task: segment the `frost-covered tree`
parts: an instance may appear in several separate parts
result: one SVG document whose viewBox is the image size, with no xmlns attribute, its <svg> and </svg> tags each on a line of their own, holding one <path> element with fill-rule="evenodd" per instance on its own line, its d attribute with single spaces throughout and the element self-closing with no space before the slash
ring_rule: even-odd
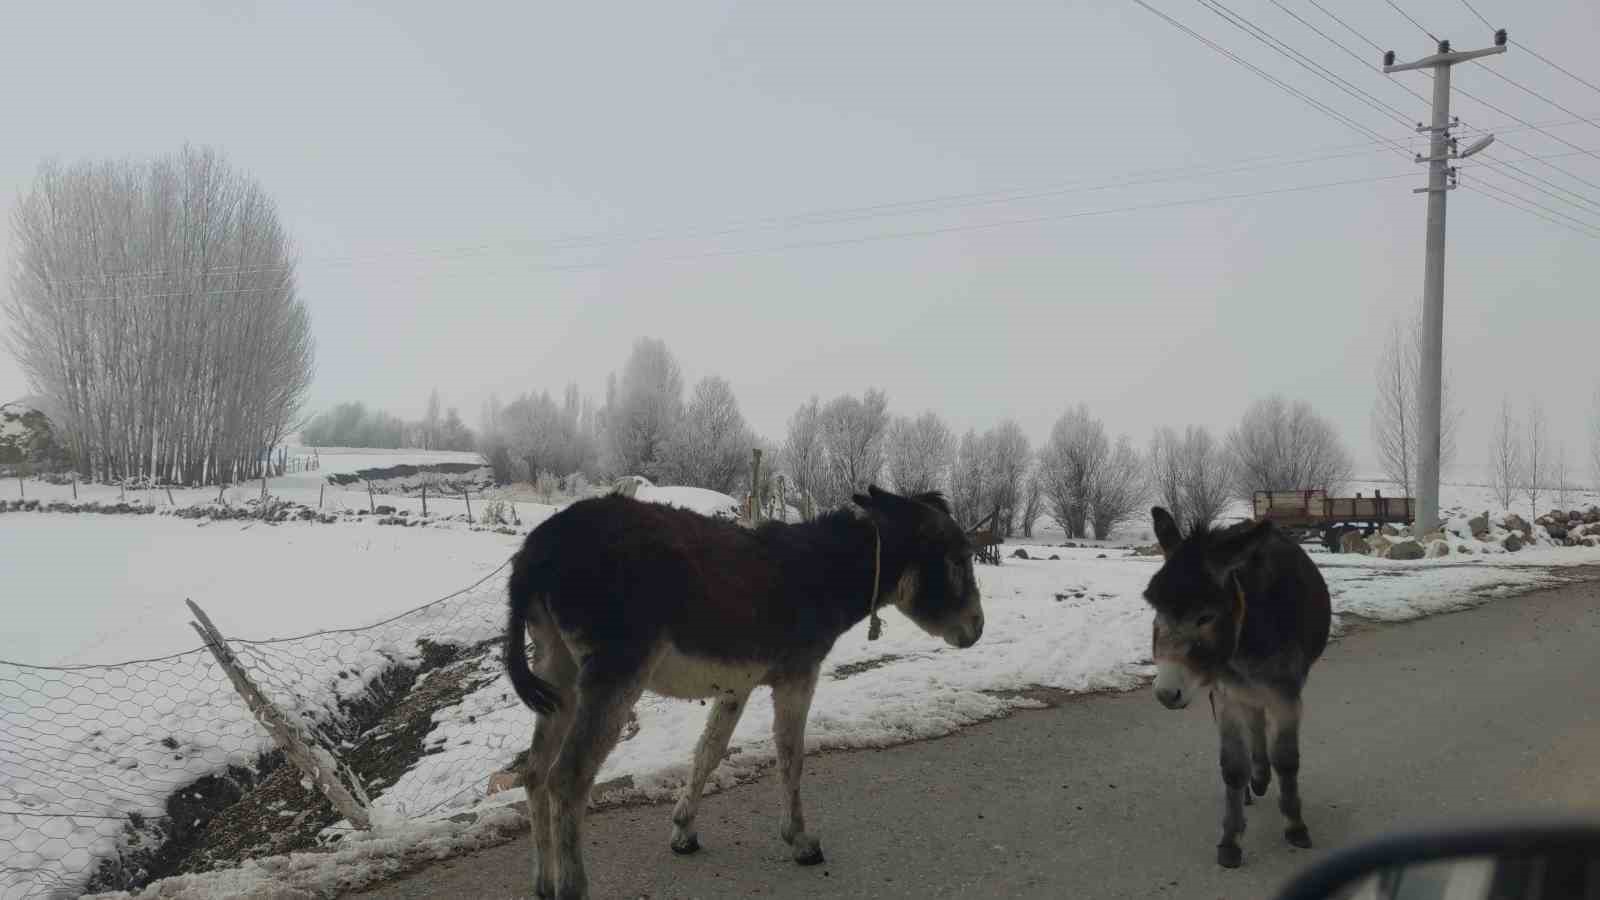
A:
<svg viewBox="0 0 1600 900">
<path fill-rule="evenodd" d="M 1413 495 L 1421 453 L 1421 429 L 1418 400 L 1422 365 L 1420 320 L 1412 319 L 1395 323 L 1378 366 L 1378 380 L 1372 418 L 1378 461 L 1387 479 L 1397 485 L 1405 496 Z M 1442 474 L 1454 462 L 1461 411 L 1452 401 L 1449 378 L 1445 377 L 1441 384 L 1441 417 L 1439 470 Z"/>
<path fill-rule="evenodd" d="M 1503 397 L 1501 407 L 1495 423 L 1490 445 L 1490 467 L 1491 485 L 1495 498 L 1502 509 L 1509 509 L 1516 492 L 1523 468 L 1523 450 L 1521 436 L 1509 397 Z"/>
<path fill-rule="evenodd" d="M 1170 426 L 1158 429 L 1152 439 L 1146 461 L 1148 487 L 1158 502 L 1170 511 L 1186 533 L 1201 525 L 1211 525 L 1225 511 L 1230 501 L 1233 481 L 1230 458 L 1222 444 L 1204 426 L 1189 426 L 1181 435 Z"/>
<path fill-rule="evenodd" d="M 218 150 L 189 148 L 148 161 L 86 161 L 68 165 L 45 162 L 14 211 L 10 290 L 2 304 L 10 324 L 6 343 L 34 390 L 51 406 L 53 425 L 83 473 L 98 478 L 141 476 L 192 483 L 255 477 L 266 467 L 270 450 L 295 428 L 313 373 L 314 346 L 308 312 L 298 296 L 292 247 L 274 203 L 257 181 L 230 166 Z"/>
<path fill-rule="evenodd" d="M 608 408 L 607 427 L 610 457 L 609 466 L 614 474 L 655 476 L 665 446 L 683 412 L 683 378 L 679 364 L 664 342 L 658 339 L 642 338 L 636 342 L 622 372 L 616 394 L 615 405 Z"/>
<path fill-rule="evenodd" d="M 884 446 L 889 424 L 886 393 L 870 388 L 861 398 L 845 395 L 836 398 L 821 408 L 820 433 L 827 475 L 820 489 L 820 502 L 824 508 L 837 508 L 849 503 L 852 495 L 864 491 L 881 476 L 884 464 Z"/>
<path fill-rule="evenodd" d="M 1352 477 L 1353 463 L 1333 423 L 1319 415 L 1304 401 L 1292 403 L 1275 394 L 1257 401 L 1250 406 L 1228 439 L 1235 479 L 1236 496 L 1248 503 L 1255 492 L 1318 489 L 1336 492 Z"/>
<path fill-rule="evenodd" d="M 928 411 L 914 419 L 902 416 L 895 419 L 888 436 L 886 454 L 889 479 L 895 491 L 908 495 L 947 488 L 956 448 L 954 434 L 936 413 Z"/>
<path fill-rule="evenodd" d="M 816 515 L 820 496 L 827 478 L 826 455 L 821 432 L 822 413 L 819 398 L 812 397 L 798 409 L 789 420 L 785 440 L 780 452 L 781 466 L 786 476 L 786 488 L 794 493 L 801 516 L 808 519 Z"/>
<path fill-rule="evenodd" d="M 740 483 L 747 483 L 751 452 L 756 440 L 741 414 L 731 384 L 721 376 L 708 376 L 697 384 L 683 414 L 663 449 L 657 475 L 665 483 L 693 486 L 731 494 Z"/>
</svg>

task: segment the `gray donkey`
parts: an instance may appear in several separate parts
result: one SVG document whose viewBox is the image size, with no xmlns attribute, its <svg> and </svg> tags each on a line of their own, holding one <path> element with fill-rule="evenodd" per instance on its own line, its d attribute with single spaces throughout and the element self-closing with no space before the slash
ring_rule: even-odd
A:
<svg viewBox="0 0 1600 900">
<path fill-rule="evenodd" d="M 1183 709 L 1200 693 L 1208 690 L 1220 739 L 1220 761 L 1225 790 L 1225 809 L 1216 860 L 1230 869 L 1243 862 L 1238 837 L 1246 829 L 1244 806 L 1252 801 L 1246 788 L 1264 796 L 1275 769 L 1279 778 L 1280 809 L 1288 822 L 1284 837 L 1295 847 L 1308 848 L 1313 844 L 1302 814 L 1298 781 L 1301 694 L 1310 669 L 1326 647 L 1331 620 L 1330 596 L 1324 578 L 1304 550 L 1270 522 L 1247 522 L 1217 531 L 1199 526 L 1186 539 L 1166 509 L 1152 509 L 1155 531 L 1166 560 L 1151 580 L 1144 596 L 1154 609 L 1153 656 L 1158 667 L 1155 696 L 1168 709 Z"/>
<path fill-rule="evenodd" d="M 803 525 L 767 524 L 752 530 L 677 509 L 615 496 L 576 502 L 535 528 L 516 557 L 509 586 L 506 665 L 511 682 L 524 702 L 538 713 L 525 780 L 534 839 L 534 895 L 574 900 L 587 895 L 581 828 L 591 786 L 642 691 L 711 702 L 709 719 L 695 751 L 691 776 L 673 812 L 671 846 L 678 853 L 693 853 L 701 847 L 694 827 L 701 790 L 722 757 L 752 689 L 764 684 L 773 690 L 775 748 L 784 795 L 779 832 L 800 865 L 822 863 L 822 847 L 806 827 L 799 794 L 806 720 L 822 661 L 842 634 L 883 605 L 894 605 L 922 629 L 956 647 L 970 647 L 982 635 L 984 619 L 972 564 L 973 548 L 939 493 L 903 497 L 874 488 L 853 498 L 861 511 L 838 510 Z M 537 671 L 529 671 L 526 635 L 537 647 Z"/>
</svg>

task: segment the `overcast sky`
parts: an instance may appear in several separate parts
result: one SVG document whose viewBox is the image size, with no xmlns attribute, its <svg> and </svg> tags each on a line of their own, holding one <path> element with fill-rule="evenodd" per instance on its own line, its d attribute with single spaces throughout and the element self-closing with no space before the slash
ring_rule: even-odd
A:
<svg viewBox="0 0 1600 900">
<path fill-rule="evenodd" d="M 640 334 L 665 338 L 691 380 L 713 372 L 731 379 L 751 424 L 774 439 L 803 399 L 881 386 L 899 413 L 934 408 L 961 430 L 1014 416 L 1039 441 L 1065 406 L 1079 402 L 1142 443 L 1156 423 L 1229 425 L 1251 399 L 1274 391 L 1307 400 L 1336 421 L 1369 471 L 1373 366 L 1386 330 L 1420 298 L 1425 203 L 1421 168 L 1235 65 L 1133 3 L 505 3 L 498 11 L 435 3 L 207 3 L 29 3 L 7 10 L 0 65 L 6 96 L 0 149 L 1 254 L 10 255 L 9 211 L 43 159 L 161 154 L 187 141 L 217 146 L 275 196 L 301 255 L 299 278 L 319 342 L 313 409 L 350 399 L 417 416 L 432 386 L 474 423 L 483 399 L 577 382 L 595 396 Z M 1600 241 L 1462 190 L 1450 194 L 1446 343 L 1456 392 L 1466 408 L 1462 461 L 1483 462 L 1492 411 L 1506 393 L 1522 406 L 1537 393 L 1576 465 L 1600 368 Z M 1600 8 L 1588 0 L 1475 0 L 1474 6 L 1537 51 L 1599 84 Z M 1600 114 L 1600 96 L 1514 47 L 1507 55 L 1457 69 L 1455 84 L 1534 124 L 1573 118 L 1483 71 L 1488 66 L 1583 116 Z M 1416 134 L 1292 65 L 1194 1 L 1152 3 L 1382 135 L 1420 148 Z M 1266 0 L 1226 0 L 1229 7 L 1411 118 L 1426 109 L 1391 80 L 1426 94 L 1427 76 L 1374 73 Z M 1357 31 L 1409 58 L 1431 52 L 1431 41 L 1381 0 L 1328 3 Z M 1600 158 L 1576 154 L 1550 160 L 1590 185 L 1531 161 L 1520 165 L 1591 199 L 1577 206 L 1502 180 L 1520 194 L 1600 226 Z M 1490 35 L 1459 0 L 1401 0 L 1401 7 L 1460 50 L 1489 44 Z M 1570 153 L 1572 148 L 1459 96 L 1454 109 L 1469 126 L 1507 126 L 1498 157 Z M 1281 2 L 1374 63 L 1378 53 L 1303 0 Z M 1388 176 L 1406 177 L 1211 203 L 1155 204 Z M 1600 148 L 1600 126 L 1579 123 L 1547 130 L 1584 148 Z M 20 372 L 0 354 L 0 400 L 27 393 Z M 1187 170 L 1163 183 L 1106 188 L 1157 169 Z M 1491 171 L 1463 163 L 1463 183 L 1500 181 Z M 1251 170 L 1218 176 L 1200 168 L 1250 163 Z"/>
</svg>

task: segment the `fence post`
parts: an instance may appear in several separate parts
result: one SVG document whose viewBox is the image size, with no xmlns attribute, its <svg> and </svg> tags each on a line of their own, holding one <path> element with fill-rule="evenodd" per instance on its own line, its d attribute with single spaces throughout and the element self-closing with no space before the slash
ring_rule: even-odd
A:
<svg viewBox="0 0 1600 900">
<path fill-rule="evenodd" d="M 371 830 L 370 802 L 359 779 L 327 750 L 317 744 L 280 709 L 264 696 L 239 663 L 231 648 L 206 614 L 191 600 L 185 600 L 198 622 L 190 622 L 257 720 L 268 731 L 289 760 L 320 789 L 337 811 L 357 829 Z"/>
<path fill-rule="evenodd" d="M 19 473 L 17 477 L 19 488 L 19 496 L 25 500 L 25 492 L 23 476 Z"/>
<path fill-rule="evenodd" d="M 119 496 L 120 500 L 125 501 L 126 499 L 126 479 L 124 478 L 119 481 Z"/>
<path fill-rule="evenodd" d="M 72 481 L 73 496 L 75 503 L 78 499 L 78 483 L 76 474 L 74 474 Z"/>
<path fill-rule="evenodd" d="M 365 481 L 369 495 L 369 513 L 376 515 L 375 514 L 375 501 L 373 495 L 373 490 L 370 481 Z"/>
<path fill-rule="evenodd" d="M 165 489 L 170 505 L 175 507 L 176 505 L 171 492 L 170 485 L 166 485 Z"/>
<path fill-rule="evenodd" d="M 325 488 L 325 482 L 319 484 L 319 497 L 318 508 L 320 511 L 323 507 L 323 504 Z"/>
<path fill-rule="evenodd" d="M 762 448 L 753 448 L 752 457 L 750 499 L 750 517 L 752 525 L 759 524 L 761 516 L 759 481 L 762 453 Z"/>
<path fill-rule="evenodd" d="M 422 508 L 422 514 L 425 519 L 428 515 L 427 508 L 427 485 L 425 481 L 422 486 L 421 494 Z"/>
<path fill-rule="evenodd" d="M 786 486 L 785 476 L 780 474 L 776 477 L 777 489 L 777 511 L 780 521 L 786 523 L 787 519 Z"/>
<path fill-rule="evenodd" d="M 470 501 L 470 491 L 464 488 L 463 491 L 463 495 L 466 503 L 466 507 L 469 523 L 475 521 L 472 512 Z"/>
<path fill-rule="evenodd" d="M 217 502 L 225 505 L 224 494 L 226 486 L 227 484 L 219 479 L 219 492 Z"/>
</svg>

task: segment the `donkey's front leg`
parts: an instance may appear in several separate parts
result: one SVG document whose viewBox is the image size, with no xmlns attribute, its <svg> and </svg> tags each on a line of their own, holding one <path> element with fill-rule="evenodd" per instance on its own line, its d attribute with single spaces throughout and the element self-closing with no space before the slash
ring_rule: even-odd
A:
<svg viewBox="0 0 1600 900">
<path fill-rule="evenodd" d="M 805 671 L 790 674 L 773 683 L 774 721 L 774 734 L 784 797 L 780 828 L 781 837 L 790 845 L 794 860 L 801 865 L 814 865 L 825 861 L 818 840 L 806 831 L 799 787 L 803 769 L 806 721 L 818 678 L 820 662 Z"/>
<path fill-rule="evenodd" d="M 684 787 L 672 815 L 673 828 L 670 845 L 673 851 L 680 854 L 690 854 L 699 850 L 700 846 L 694 824 L 704 785 L 721 760 L 748 698 L 746 695 L 720 697 L 713 702 L 705 729 L 696 746 L 691 777 Z"/>
<path fill-rule="evenodd" d="M 1274 730 L 1271 749 L 1271 762 L 1279 777 L 1280 809 L 1286 820 L 1285 838 L 1291 845 L 1301 848 L 1312 848 L 1312 841 L 1302 815 L 1302 805 L 1298 784 L 1298 774 L 1300 766 L 1299 731 L 1302 707 L 1298 699 L 1281 701 L 1273 708 Z"/>
<path fill-rule="evenodd" d="M 1235 868 L 1242 864 L 1242 852 L 1237 839 L 1246 827 L 1244 808 L 1251 763 L 1246 740 L 1246 724 L 1242 709 L 1221 690 L 1215 693 L 1217 723 L 1220 741 L 1220 761 L 1224 785 L 1224 814 L 1222 826 L 1223 833 L 1217 848 L 1217 861 L 1222 867 Z"/>
</svg>

